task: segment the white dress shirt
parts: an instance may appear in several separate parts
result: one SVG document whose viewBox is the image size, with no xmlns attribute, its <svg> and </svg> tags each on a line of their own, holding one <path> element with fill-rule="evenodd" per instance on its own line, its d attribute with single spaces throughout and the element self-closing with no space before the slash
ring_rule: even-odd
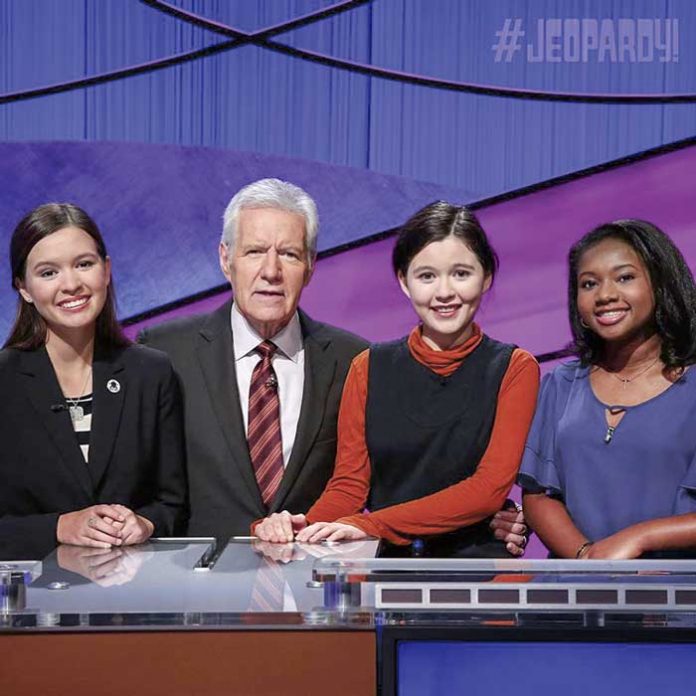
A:
<svg viewBox="0 0 696 696">
<path fill-rule="evenodd" d="M 304 351 L 301 328 L 298 316 L 296 312 L 291 320 L 280 332 L 270 339 L 278 348 L 272 359 L 272 365 L 277 377 L 280 404 L 281 432 L 284 466 L 287 467 L 295 439 L 302 400 L 304 384 Z M 245 431 L 248 433 L 248 413 L 249 391 L 253 369 L 262 358 L 255 350 L 263 340 L 241 314 L 233 302 L 231 313 L 231 322 L 236 375 Z"/>
</svg>

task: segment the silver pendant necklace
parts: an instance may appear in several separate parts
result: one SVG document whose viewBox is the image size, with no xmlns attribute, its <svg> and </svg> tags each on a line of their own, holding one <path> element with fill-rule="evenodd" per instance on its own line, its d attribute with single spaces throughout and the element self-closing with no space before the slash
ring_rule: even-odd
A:
<svg viewBox="0 0 696 696">
<path fill-rule="evenodd" d="M 78 404 L 73 402 L 72 400 L 68 400 L 69 402 L 69 412 L 71 420 L 74 422 L 82 421 L 84 418 L 84 410 L 82 406 Z"/>
<path fill-rule="evenodd" d="M 68 409 L 71 420 L 74 423 L 84 420 L 84 408 L 78 403 L 83 396 L 92 373 L 91 365 L 81 391 L 81 395 L 73 399 L 63 395 L 68 405 Z"/>
</svg>

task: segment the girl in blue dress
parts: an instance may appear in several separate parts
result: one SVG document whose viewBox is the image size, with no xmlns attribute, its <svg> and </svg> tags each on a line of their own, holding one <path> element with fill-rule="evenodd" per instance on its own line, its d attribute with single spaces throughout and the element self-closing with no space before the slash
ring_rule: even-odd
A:
<svg viewBox="0 0 696 696">
<path fill-rule="evenodd" d="M 661 555 L 696 555 L 696 372 L 691 367 L 696 360 L 696 289 L 691 272 L 673 242 L 653 224 L 637 220 L 622 220 L 598 227 L 575 244 L 569 254 L 569 315 L 577 361 L 559 366 L 544 378 L 519 477 L 520 485 L 524 488 L 524 516 L 554 556 L 569 558 L 629 559 Z"/>
</svg>

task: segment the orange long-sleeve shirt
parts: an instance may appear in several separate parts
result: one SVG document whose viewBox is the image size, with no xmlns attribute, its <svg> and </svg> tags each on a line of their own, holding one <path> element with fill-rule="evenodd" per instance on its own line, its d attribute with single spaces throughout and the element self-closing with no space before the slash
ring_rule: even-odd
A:
<svg viewBox="0 0 696 696">
<path fill-rule="evenodd" d="M 495 418 L 488 446 L 474 474 L 456 484 L 428 496 L 361 515 L 369 493 L 371 470 L 365 434 L 365 419 L 368 383 L 369 349 L 354 358 L 346 380 L 338 419 L 338 447 L 334 473 L 322 495 L 307 513 L 307 522 L 338 521 L 358 527 L 373 536 L 385 539 L 396 544 L 408 544 L 413 537 L 440 534 L 476 523 L 499 510 L 514 483 L 534 411 L 539 383 L 539 367 L 532 355 L 522 349 L 515 349 L 500 387 Z M 416 328 L 409 338 L 409 348 L 413 357 L 440 374 L 450 374 L 453 370 L 451 365 L 443 365 L 442 356 L 428 349 Z M 477 326 L 474 334 L 456 353 L 455 369 L 480 343 L 482 336 Z"/>
</svg>

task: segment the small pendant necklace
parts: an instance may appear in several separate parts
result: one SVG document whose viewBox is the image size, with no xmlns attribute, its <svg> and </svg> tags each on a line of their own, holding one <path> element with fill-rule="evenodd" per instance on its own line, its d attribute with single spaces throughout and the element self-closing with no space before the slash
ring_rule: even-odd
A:
<svg viewBox="0 0 696 696">
<path fill-rule="evenodd" d="M 81 421 L 84 419 L 84 408 L 78 403 L 83 396 L 92 373 L 92 368 L 91 365 L 79 396 L 73 399 L 64 395 L 65 400 L 67 403 L 70 416 L 73 423 Z"/>
<path fill-rule="evenodd" d="M 624 389 L 630 384 L 650 370 L 660 360 L 659 355 L 651 363 L 634 375 L 630 377 L 623 377 L 615 372 L 609 370 L 605 367 L 600 365 L 601 368 L 608 374 L 621 382 Z"/>
<path fill-rule="evenodd" d="M 659 361 L 659 354 L 653 361 L 630 378 L 622 377 L 618 374 L 609 370 L 601 365 L 600 366 L 605 372 L 622 383 L 622 388 L 625 389 L 630 384 L 649 371 Z M 609 445 L 620 422 L 615 425 L 608 425 L 604 438 L 604 443 Z M 611 415 L 617 415 L 625 411 L 627 408 L 620 406 L 609 406 L 607 409 Z"/>
</svg>

